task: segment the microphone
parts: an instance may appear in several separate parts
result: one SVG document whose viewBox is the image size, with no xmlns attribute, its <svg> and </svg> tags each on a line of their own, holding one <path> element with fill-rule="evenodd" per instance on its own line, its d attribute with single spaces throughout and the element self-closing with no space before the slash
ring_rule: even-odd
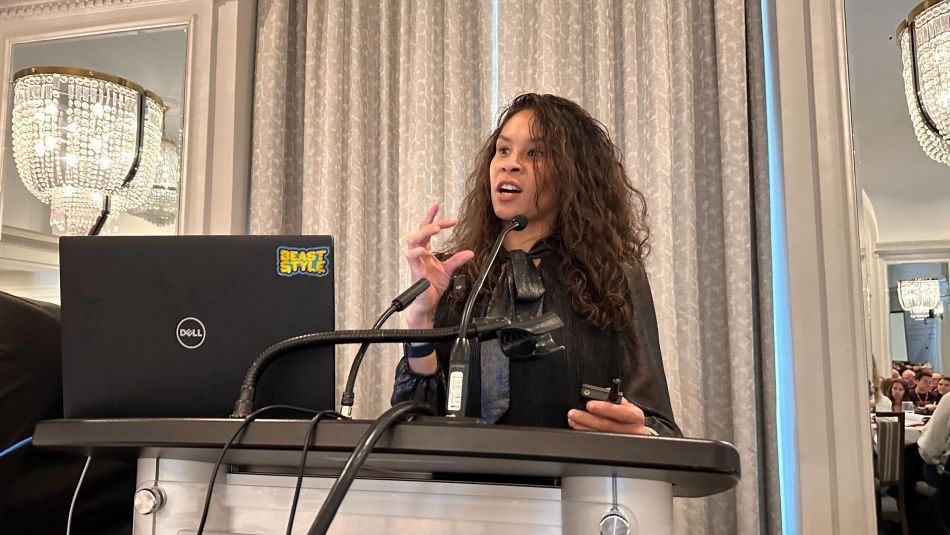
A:
<svg viewBox="0 0 950 535">
<path fill-rule="evenodd" d="M 379 330 L 392 314 L 398 311 L 402 311 L 430 286 L 430 281 L 425 278 L 421 278 L 395 298 L 390 305 L 377 320 L 371 330 Z M 355 399 L 355 383 L 358 372 L 365 354 L 370 344 L 364 341 L 359 348 L 349 371 L 347 382 L 341 398 L 341 415 L 346 418 L 351 418 L 352 409 Z"/>
<path fill-rule="evenodd" d="M 446 413 L 447 417 L 464 417 L 466 410 L 468 391 L 468 383 L 467 376 L 470 365 L 471 355 L 471 339 L 465 337 L 471 318 L 474 303 L 497 257 L 505 237 L 512 231 L 522 231 L 527 225 L 528 221 L 526 216 L 520 214 L 515 216 L 498 237 L 490 253 L 488 261 L 479 276 L 465 303 L 457 337 L 452 349 L 450 356 Z"/>
</svg>

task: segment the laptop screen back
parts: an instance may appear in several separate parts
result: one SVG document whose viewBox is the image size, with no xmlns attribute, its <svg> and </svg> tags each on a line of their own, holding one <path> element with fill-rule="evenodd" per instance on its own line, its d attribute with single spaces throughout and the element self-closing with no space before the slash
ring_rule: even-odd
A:
<svg viewBox="0 0 950 535">
<path fill-rule="evenodd" d="M 141 417 L 225 417 L 230 414 L 248 365 L 270 345 L 300 334 L 334 330 L 334 259 L 332 238 L 325 236 L 172 236 L 98 237 L 64 237 L 60 239 L 64 405 L 66 418 Z M 273 363 L 261 377 L 254 407 L 277 403 L 320 409 L 334 408 L 334 351 L 332 346 L 299 349 Z"/>
</svg>

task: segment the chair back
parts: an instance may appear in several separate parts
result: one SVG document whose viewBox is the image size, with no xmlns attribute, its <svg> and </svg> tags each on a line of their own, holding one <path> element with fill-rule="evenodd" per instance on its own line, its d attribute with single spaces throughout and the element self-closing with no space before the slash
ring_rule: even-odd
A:
<svg viewBox="0 0 950 535">
<path fill-rule="evenodd" d="M 881 485 L 887 485 L 899 483 L 903 480 L 904 452 L 905 416 L 903 412 L 877 412 L 876 416 L 878 447 L 878 475 Z"/>
</svg>

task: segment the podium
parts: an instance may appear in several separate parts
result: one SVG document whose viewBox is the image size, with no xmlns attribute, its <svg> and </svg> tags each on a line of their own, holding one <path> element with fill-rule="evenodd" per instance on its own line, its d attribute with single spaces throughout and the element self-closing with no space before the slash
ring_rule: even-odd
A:
<svg viewBox="0 0 950 535">
<path fill-rule="evenodd" d="M 336 515 L 329 534 L 581 534 L 671 534 L 673 497 L 707 497 L 733 488 L 740 479 L 739 455 L 732 445 L 719 441 L 630 436 L 541 428 L 452 423 L 436 418 L 423 418 L 393 427 L 380 439 Z M 34 432 L 34 445 L 88 457 L 138 460 L 136 495 L 128 497 L 136 535 L 185 535 L 195 533 L 215 458 L 242 421 L 233 419 L 103 419 L 42 421 Z M 284 534 L 308 420 L 261 420 L 251 423 L 238 443 L 229 451 L 218 474 L 205 534 Z M 369 425 L 369 421 L 321 421 L 308 454 L 306 474 L 292 533 L 306 533 L 339 471 Z"/>
</svg>

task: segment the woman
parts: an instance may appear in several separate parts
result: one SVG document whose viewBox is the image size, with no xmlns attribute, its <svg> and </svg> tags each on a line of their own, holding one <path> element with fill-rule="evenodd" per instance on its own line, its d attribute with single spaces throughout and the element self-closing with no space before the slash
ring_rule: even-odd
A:
<svg viewBox="0 0 950 535">
<path fill-rule="evenodd" d="M 877 403 L 875 408 L 876 412 L 902 412 L 902 402 L 907 400 L 907 390 L 902 380 L 898 379 L 888 378 L 881 382 L 881 390 L 884 395 Z"/>
<path fill-rule="evenodd" d="M 417 231 L 407 236 L 407 258 L 413 280 L 428 277 L 432 286 L 406 310 L 409 328 L 427 328 L 458 325 L 468 291 L 482 269 L 494 240 L 515 215 L 524 214 L 529 221 L 526 229 L 506 235 L 503 252 L 476 303 L 473 317 L 501 315 L 517 321 L 553 310 L 566 324 L 551 335 L 565 350 L 544 357 L 510 360 L 501 353 L 496 340 L 474 345 L 468 385 L 469 414 L 502 424 L 558 427 L 632 434 L 677 436 L 682 435 L 674 422 L 660 353 L 652 299 L 643 267 L 649 233 L 643 196 L 632 185 L 619 160 L 619 153 L 603 126 L 575 103 L 552 95 L 523 94 L 512 101 L 477 156 L 475 168 L 468 178 L 459 219 L 436 219 L 439 203 L 432 203 Z M 406 345 L 406 355 L 397 366 L 393 403 L 414 398 L 445 410 L 445 376 L 451 343 Z M 583 402 L 579 389 L 583 383 L 607 387 L 617 377 L 625 398 L 618 404 L 600 401 Z M 446 256 L 432 252 L 430 238 L 454 226 Z"/>
<path fill-rule="evenodd" d="M 869 405 L 871 412 L 877 412 L 877 404 L 882 404 L 883 395 L 880 388 L 884 379 L 880 375 L 877 368 L 873 353 L 871 354 L 872 363 L 872 375 L 868 382 L 869 394 Z"/>
</svg>

